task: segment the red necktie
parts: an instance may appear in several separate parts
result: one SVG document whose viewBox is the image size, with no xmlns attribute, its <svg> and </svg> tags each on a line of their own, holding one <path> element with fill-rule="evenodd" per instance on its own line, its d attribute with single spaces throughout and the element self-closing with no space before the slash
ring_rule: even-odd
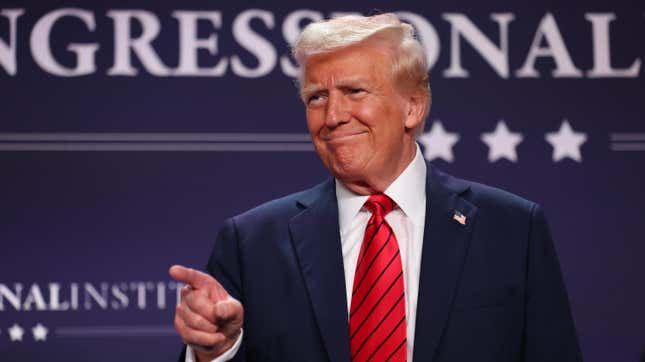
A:
<svg viewBox="0 0 645 362">
<path fill-rule="evenodd" d="M 367 225 L 357 263 L 353 286 L 350 314 L 350 346 L 353 362 L 364 361 L 405 361 L 407 352 L 404 283 L 400 253 L 397 240 L 390 226 L 383 217 L 395 207 L 394 202 L 385 194 L 374 194 L 368 199 L 364 206 L 372 215 Z"/>
</svg>

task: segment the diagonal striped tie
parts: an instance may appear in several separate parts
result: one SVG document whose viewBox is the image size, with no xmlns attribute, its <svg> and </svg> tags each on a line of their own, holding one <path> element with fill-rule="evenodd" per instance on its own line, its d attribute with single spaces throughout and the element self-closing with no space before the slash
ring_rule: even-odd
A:
<svg viewBox="0 0 645 362">
<path fill-rule="evenodd" d="M 404 290 L 404 284 L 401 259 L 397 240 L 390 226 L 383 217 L 395 207 L 394 202 L 385 194 L 374 194 L 368 199 L 364 206 L 372 215 L 367 225 L 358 259 L 354 280 L 350 312 L 350 346 L 353 362 L 364 361 L 405 361 L 407 352 L 406 341 L 406 324 Z"/>
</svg>

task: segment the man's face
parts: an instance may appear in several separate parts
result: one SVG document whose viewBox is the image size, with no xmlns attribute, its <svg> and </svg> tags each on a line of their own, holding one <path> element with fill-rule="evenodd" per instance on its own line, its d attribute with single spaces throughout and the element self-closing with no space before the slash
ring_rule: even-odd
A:
<svg viewBox="0 0 645 362">
<path fill-rule="evenodd" d="M 414 140 L 412 127 L 416 126 L 420 120 L 410 116 L 410 101 L 396 88 L 391 75 L 390 57 L 383 48 L 360 44 L 329 53 L 313 55 L 306 61 L 301 93 L 305 102 L 307 123 L 316 150 L 326 167 L 350 189 L 363 194 L 373 192 L 389 185 L 403 170 L 414 156 Z"/>
</svg>

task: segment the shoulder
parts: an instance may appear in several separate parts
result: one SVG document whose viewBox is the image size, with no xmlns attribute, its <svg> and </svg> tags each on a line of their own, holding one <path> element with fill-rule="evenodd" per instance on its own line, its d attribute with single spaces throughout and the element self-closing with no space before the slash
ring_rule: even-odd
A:
<svg viewBox="0 0 645 362">
<path fill-rule="evenodd" d="M 320 198 L 334 192 L 333 179 L 329 179 L 308 189 L 297 192 L 265 202 L 231 218 L 238 225 L 256 225 L 260 224 L 287 221 L 301 212 L 308 206 Z"/>
<path fill-rule="evenodd" d="M 538 232 L 542 235 L 548 235 L 548 225 L 543 211 L 540 205 L 535 202 L 511 192 L 495 187 L 469 180 L 458 178 L 439 171 L 431 177 L 434 182 L 442 186 L 432 185 L 430 192 L 430 197 L 432 201 L 432 194 L 436 189 L 444 191 L 443 199 L 448 200 L 454 197 L 455 201 L 447 203 L 458 208 L 462 207 L 469 211 L 473 218 L 476 232 L 477 240 L 486 240 L 489 245 L 501 245 L 508 250 L 517 250 L 514 248 L 525 246 L 531 235 Z M 437 197 L 442 198 L 438 192 L 434 192 Z"/>
<path fill-rule="evenodd" d="M 476 182 L 469 181 L 471 186 L 468 196 L 474 204 L 487 208 L 498 208 L 512 210 L 518 210 L 530 211 L 537 207 L 536 203 L 532 201 L 505 190 Z"/>
<path fill-rule="evenodd" d="M 493 212 L 530 214 L 535 212 L 535 210 L 540 208 L 538 204 L 528 199 L 511 192 L 496 187 L 473 181 L 453 176 L 439 170 L 435 166 L 431 166 L 430 175 L 431 181 L 440 185 L 439 190 L 447 190 L 455 193 L 465 200 L 477 207 L 480 212 Z"/>
</svg>

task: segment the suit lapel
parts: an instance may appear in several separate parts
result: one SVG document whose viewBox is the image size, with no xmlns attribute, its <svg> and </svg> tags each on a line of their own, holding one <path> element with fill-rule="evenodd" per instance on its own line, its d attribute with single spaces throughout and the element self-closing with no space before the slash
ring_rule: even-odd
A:
<svg viewBox="0 0 645 362">
<path fill-rule="evenodd" d="M 301 200 L 301 204 L 308 206 L 305 210 L 290 220 L 290 228 L 293 244 L 308 291 L 324 344 L 331 361 L 338 361 L 349 362 L 350 351 L 349 342 L 349 332 L 345 283 L 342 252 L 338 220 L 338 210 L 333 179 L 318 189 L 320 194 L 313 196 L 309 195 L 308 199 Z"/>
<path fill-rule="evenodd" d="M 426 191 L 428 197 L 422 254 L 414 345 L 414 361 L 432 361 L 436 356 L 438 347 L 447 322 L 467 252 L 476 216 L 476 207 L 459 196 L 468 190 L 468 185 L 464 182 L 453 178 L 435 169 L 432 165 L 428 165 L 428 173 Z M 454 219 L 455 210 L 465 216 L 465 226 Z"/>
</svg>

